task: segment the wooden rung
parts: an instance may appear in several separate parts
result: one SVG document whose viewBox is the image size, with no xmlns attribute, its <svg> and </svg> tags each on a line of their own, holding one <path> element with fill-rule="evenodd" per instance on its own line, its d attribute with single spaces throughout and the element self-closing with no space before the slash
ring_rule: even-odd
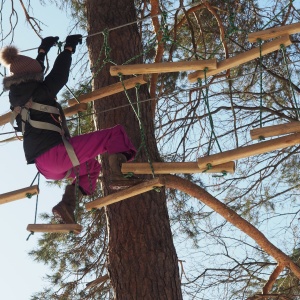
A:
<svg viewBox="0 0 300 300">
<path fill-rule="evenodd" d="M 229 58 L 218 63 L 217 66 L 218 66 L 216 70 L 210 70 L 206 72 L 206 76 L 211 76 L 219 73 L 223 71 L 237 66 L 245 63 L 252 60 L 260 57 L 260 47 L 257 47 L 240 54 L 239 54 L 234 57 Z M 274 51 L 280 49 L 281 45 L 287 46 L 292 44 L 289 36 L 284 36 L 273 41 L 263 44 L 261 48 L 261 55 L 265 55 Z M 188 75 L 188 79 L 190 83 L 196 82 L 198 78 L 204 78 L 205 75 L 203 71 L 197 71 Z"/>
<path fill-rule="evenodd" d="M 4 125 L 10 122 L 11 114 L 11 112 L 9 112 L 5 114 L 0 116 L 0 126 Z"/>
<path fill-rule="evenodd" d="M 65 108 L 63 110 L 65 114 L 65 116 L 70 116 L 76 114 L 80 111 L 85 111 L 87 108 L 87 104 L 85 103 L 77 103 L 76 101 L 77 104 L 73 106 Z M 11 112 L 9 112 L 1 116 L 0 117 L 0 126 L 4 125 L 10 122 L 11 114 Z"/>
<path fill-rule="evenodd" d="M 66 117 L 71 116 L 78 113 L 78 112 L 82 112 L 87 110 L 88 104 L 86 103 L 78 103 L 78 104 L 65 108 L 64 109 L 64 113 Z"/>
<path fill-rule="evenodd" d="M 23 136 L 17 136 L 19 137 L 15 136 L 13 136 L 11 137 L 0 141 L 0 143 L 5 143 L 18 140 L 21 141 L 23 140 Z"/>
<path fill-rule="evenodd" d="M 209 60 L 197 60 L 193 61 L 171 62 L 156 63 L 148 64 L 144 64 L 124 65 L 110 66 L 110 74 L 113 76 L 117 76 L 120 72 L 122 75 L 141 74 L 146 74 L 161 73 L 174 72 L 194 70 L 203 70 L 207 67 L 209 70 L 217 68 L 217 63 L 216 59 L 211 59 Z"/>
<path fill-rule="evenodd" d="M 223 164 L 215 166 L 212 169 L 206 170 L 208 168 L 200 169 L 197 162 L 153 162 L 154 174 L 166 174 L 183 173 L 187 174 L 198 173 L 203 173 L 205 170 L 205 173 L 221 173 L 223 172 L 234 173 L 235 169 L 235 164 L 232 160 L 232 162 L 227 162 Z M 149 163 L 123 163 L 121 169 L 122 173 L 126 174 L 131 172 L 135 174 L 153 174 Z"/>
<path fill-rule="evenodd" d="M 123 83 L 125 87 L 127 89 L 135 88 L 134 87 L 138 84 L 143 84 L 147 83 L 147 79 L 145 75 L 141 75 L 143 76 L 139 76 L 124 80 L 123 82 L 124 83 L 120 82 L 92 91 L 93 92 L 87 94 L 81 95 L 77 98 L 80 103 L 86 103 L 106 97 L 124 91 Z M 78 103 L 76 99 L 74 98 L 69 100 L 68 101 L 69 107 Z"/>
<path fill-rule="evenodd" d="M 162 183 L 160 178 L 156 178 L 136 185 L 112 194 L 101 198 L 99 198 L 91 202 L 85 204 L 87 210 L 91 210 L 95 208 L 100 208 L 125 199 L 144 193 L 151 190 L 155 187 L 163 186 L 163 183 Z"/>
<path fill-rule="evenodd" d="M 31 194 L 32 195 L 36 194 L 36 196 L 39 192 L 39 190 L 38 185 L 33 185 L 35 186 L 32 186 L 24 188 L 14 191 L 2 194 L 0 194 L 0 204 L 3 204 L 17 200 L 22 199 L 27 197 L 27 194 Z"/>
<path fill-rule="evenodd" d="M 244 158 L 280 149 L 295 145 L 300 143 L 300 136 L 299 132 L 294 134 L 278 138 L 263 142 L 260 142 L 256 144 L 239 148 L 208 156 L 199 158 L 198 163 L 199 168 L 205 168 L 209 164 L 213 165 L 218 165 L 227 161 L 235 160 Z"/>
<path fill-rule="evenodd" d="M 262 137 L 270 137 L 287 134 L 300 132 L 300 122 L 292 122 L 290 123 L 282 124 L 264 127 L 262 128 L 258 128 L 250 130 L 250 135 L 252 140 L 260 139 Z"/>
<path fill-rule="evenodd" d="M 52 233 L 66 233 L 73 232 L 77 234 L 79 234 L 82 230 L 82 226 L 78 224 L 30 224 L 27 226 L 27 230 L 31 232 L 35 232 Z"/>
<path fill-rule="evenodd" d="M 250 33 L 248 36 L 248 41 L 251 42 L 255 42 L 259 39 L 264 40 L 273 38 L 281 36 L 294 34 L 299 33 L 300 33 L 300 23 L 293 23 L 295 24 L 286 25 L 278 27 L 268 29 L 256 32 Z"/>
</svg>

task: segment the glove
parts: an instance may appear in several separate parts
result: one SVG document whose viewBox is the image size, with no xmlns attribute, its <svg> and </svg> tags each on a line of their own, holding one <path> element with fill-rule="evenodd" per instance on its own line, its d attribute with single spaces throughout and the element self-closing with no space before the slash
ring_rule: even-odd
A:
<svg viewBox="0 0 300 300">
<path fill-rule="evenodd" d="M 49 53 L 50 48 L 58 42 L 59 38 L 60 37 L 55 37 L 49 36 L 51 37 L 47 37 L 43 39 L 42 40 L 40 47 L 39 46 L 38 51 L 39 53 L 40 49 L 43 49 L 47 55 L 48 51 Z"/>
<path fill-rule="evenodd" d="M 78 44 L 82 44 L 82 35 L 78 34 L 74 34 L 76 35 L 69 35 L 66 39 L 66 43 L 64 48 L 68 47 L 72 47 L 72 53 L 75 53 L 76 47 Z"/>
</svg>

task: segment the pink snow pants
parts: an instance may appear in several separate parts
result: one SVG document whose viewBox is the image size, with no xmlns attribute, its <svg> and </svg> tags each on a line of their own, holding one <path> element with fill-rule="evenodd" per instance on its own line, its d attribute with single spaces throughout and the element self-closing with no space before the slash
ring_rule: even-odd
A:
<svg viewBox="0 0 300 300">
<path fill-rule="evenodd" d="M 64 178 L 69 170 L 71 169 L 71 174 L 67 177 L 74 178 L 73 184 L 76 180 L 76 175 L 79 175 L 79 185 L 81 189 L 85 194 L 89 195 L 94 192 L 99 174 L 101 170 L 101 166 L 95 158 L 100 154 L 107 152 L 109 154 L 124 152 L 131 155 L 129 160 L 133 159 L 136 153 L 136 149 L 135 148 L 129 139 L 122 125 L 116 125 L 118 126 L 73 137 L 69 141 L 73 147 L 80 164 L 75 171 L 63 143 L 60 144 L 52 148 L 35 159 L 35 163 L 38 171 L 48 179 L 56 180 L 60 180 Z"/>
</svg>

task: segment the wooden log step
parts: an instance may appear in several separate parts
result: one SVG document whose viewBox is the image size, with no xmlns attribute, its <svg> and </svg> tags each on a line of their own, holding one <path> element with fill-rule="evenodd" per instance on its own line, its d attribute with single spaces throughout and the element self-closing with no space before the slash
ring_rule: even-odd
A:
<svg viewBox="0 0 300 300">
<path fill-rule="evenodd" d="M 79 234 L 82 230 L 82 226 L 78 224 L 30 224 L 27 226 L 27 230 L 31 232 L 35 232 L 52 233 L 66 233 L 73 232 L 77 234 Z"/>
<path fill-rule="evenodd" d="M 120 92 L 124 91 L 123 83 L 126 89 L 128 89 L 134 88 L 137 84 L 143 84 L 147 83 L 147 77 L 143 75 L 144 76 L 139 76 L 124 80 L 122 85 L 122 82 L 118 82 L 102 88 L 95 90 L 90 93 L 85 94 L 81 95 L 77 98 L 80 103 L 86 103 L 100 99 Z M 78 104 L 77 99 L 73 98 L 69 100 L 68 101 L 69 107 L 73 105 Z"/>
<path fill-rule="evenodd" d="M 9 112 L 5 114 L 0 116 L 0 126 L 4 125 L 10 122 L 11 114 L 11 112 Z"/>
<path fill-rule="evenodd" d="M 205 168 L 209 164 L 213 165 L 218 165 L 227 161 L 235 160 L 244 158 L 280 149 L 295 145 L 300 143 L 300 136 L 299 132 L 294 134 L 290 135 L 255 144 L 239 148 L 208 156 L 199 158 L 198 163 L 199 168 Z"/>
<path fill-rule="evenodd" d="M 260 57 L 260 47 L 257 47 L 240 54 L 239 54 L 234 57 L 229 58 L 222 61 L 217 64 L 217 70 L 210 70 L 206 72 L 206 76 L 211 76 L 219 73 L 226 70 L 237 66 L 243 64 L 252 60 Z M 284 36 L 282 37 L 270 42 L 264 43 L 261 48 L 261 55 L 265 55 L 280 49 L 281 45 L 287 46 L 292 44 L 289 36 Z M 188 80 L 192 83 L 196 82 L 198 78 L 204 78 L 205 75 L 203 71 L 197 71 L 188 75 Z"/>
<path fill-rule="evenodd" d="M 252 140 L 259 139 L 262 137 L 267 138 L 265 137 L 270 137 L 287 134 L 300 132 L 300 122 L 297 121 L 289 123 L 276 125 L 264 127 L 262 128 L 258 128 L 250 130 L 250 135 Z"/>
<path fill-rule="evenodd" d="M 159 187 L 163 186 L 162 180 L 160 178 L 156 178 L 145 182 L 141 183 L 129 188 L 112 194 L 95 200 L 86 204 L 85 206 L 87 210 L 91 210 L 95 208 L 100 208 L 125 199 L 144 193 L 151 190 L 155 187 Z"/>
<path fill-rule="evenodd" d="M 27 194 L 33 195 L 37 195 L 39 192 L 39 190 L 38 185 L 33 185 L 35 186 L 32 186 L 24 188 L 10 192 L 2 194 L 0 194 L 0 204 L 3 204 L 17 200 L 22 199 L 27 197 Z"/>
<path fill-rule="evenodd" d="M 248 41 L 251 42 L 256 42 L 258 39 L 265 40 L 278 37 L 280 36 L 289 35 L 293 34 L 300 33 L 300 23 L 293 23 L 295 24 L 286 25 L 278 27 L 268 29 L 256 32 L 250 33 L 248 36 Z"/>
<path fill-rule="evenodd" d="M 76 101 L 77 104 L 73 106 L 65 108 L 63 110 L 65 114 L 65 116 L 70 116 L 76 114 L 81 111 L 86 111 L 87 107 L 87 104 L 85 103 L 77 103 Z M 9 112 L 5 114 L 0 116 L 0 126 L 4 125 L 10 122 L 11 114 L 11 112 Z"/>
<path fill-rule="evenodd" d="M 64 108 L 64 113 L 66 117 L 71 116 L 78 113 L 78 112 L 82 112 L 87 110 L 88 104 L 86 103 L 79 103 L 77 104 L 76 104 L 72 106 Z"/>
<path fill-rule="evenodd" d="M 232 160 L 231 162 L 227 162 L 219 165 L 214 166 L 212 169 L 206 170 L 208 168 L 200 169 L 197 162 L 154 162 L 153 165 L 155 174 L 168 174 L 183 173 L 187 174 L 200 173 L 206 172 L 207 173 L 224 173 L 222 172 L 234 173 L 235 169 L 235 164 Z M 126 174 L 131 172 L 135 174 L 152 174 L 151 168 L 149 163 L 123 163 L 121 169 L 122 173 Z"/>
<path fill-rule="evenodd" d="M 216 59 L 211 59 L 209 60 L 197 60 L 193 61 L 171 62 L 154 63 L 148 64 L 142 64 L 124 65 L 110 66 L 110 74 L 113 76 L 117 76 L 120 72 L 122 75 L 141 74 L 146 74 L 161 73 L 174 72 L 194 70 L 203 70 L 207 67 L 209 70 L 217 68 L 217 63 Z"/>
</svg>

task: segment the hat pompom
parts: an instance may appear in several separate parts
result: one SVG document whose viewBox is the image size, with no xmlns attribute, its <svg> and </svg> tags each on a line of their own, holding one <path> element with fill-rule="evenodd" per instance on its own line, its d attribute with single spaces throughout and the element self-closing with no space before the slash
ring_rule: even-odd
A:
<svg viewBox="0 0 300 300">
<path fill-rule="evenodd" d="M 0 63 L 6 66 L 10 65 L 18 55 L 19 51 L 18 50 L 15 46 L 7 46 L 1 50 L 0 53 Z"/>
</svg>

